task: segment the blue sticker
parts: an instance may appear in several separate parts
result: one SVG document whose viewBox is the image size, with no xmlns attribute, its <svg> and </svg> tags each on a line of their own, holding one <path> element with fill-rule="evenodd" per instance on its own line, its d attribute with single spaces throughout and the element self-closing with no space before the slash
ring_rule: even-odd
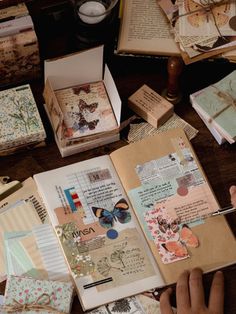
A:
<svg viewBox="0 0 236 314">
<path fill-rule="evenodd" d="M 118 236 L 118 232 L 114 229 L 109 229 L 106 234 L 108 235 L 106 236 L 110 239 L 116 239 Z"/>
</svg>

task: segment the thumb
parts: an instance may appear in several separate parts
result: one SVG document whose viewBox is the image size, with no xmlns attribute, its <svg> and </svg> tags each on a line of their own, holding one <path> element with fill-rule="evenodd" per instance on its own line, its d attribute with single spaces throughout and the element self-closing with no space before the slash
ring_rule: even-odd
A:
<svg viewBox="0 0 236 314">
<path fill-rule="evenodd" d="M 232 185 L 229 190 L 231 198 L 231 202 L 234 207 L 236 207 L 236 186 L 234 185 Z"/>
</svg>

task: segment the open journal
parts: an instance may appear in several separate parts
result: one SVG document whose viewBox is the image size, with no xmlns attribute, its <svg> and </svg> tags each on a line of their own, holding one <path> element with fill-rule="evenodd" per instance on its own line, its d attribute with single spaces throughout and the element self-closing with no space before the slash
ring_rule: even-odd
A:
<svg viewBox="0 0 236 314">
<path fill-rule="evenodd" d="M 175 282 L 182 270 L 198 266 L 207 272 L 236 262 L 235 238 L 224 217 L 210 217 L 212 212 L 216 211 L 219 206 L 207 179 L 186 135 L 182 129 L 172 129 L 118 149 L 109 155 L 102 156 L 38 174 L 34 176 L 38 190 L 48 211 L 49 217 L 58 237 L 76 286 L 77 292 L 84 310 L 87 310 L 112 301 L 140 293 L 151 288 L 164 286 Z"/>
<path fill-rule="evenodd" d="M 173 55 L 180 55 L 180 50 L 177 43 L 175 42 L 173 33 L 171 33 L 171 27 L 169 22 L 156 0 L 131 0 L 127 1 L 122 1 L 122 12 L 119 35 L 117 47 L 117 53 L 145 54 L 150 55 L 162 55 L 166 56 Z"/>
</svg>

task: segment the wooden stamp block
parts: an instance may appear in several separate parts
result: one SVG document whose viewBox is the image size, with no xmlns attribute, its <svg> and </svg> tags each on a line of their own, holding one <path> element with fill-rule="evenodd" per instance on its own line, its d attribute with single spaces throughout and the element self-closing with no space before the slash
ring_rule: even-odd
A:
<svg viewBox="0 0 236 314">
<path fill-rule="evenodd" d="M 128 98 L 128 103 L 130 108 L 141 117 L 149 123 L 156 128 L 166 122 L 172 115 L 174 111 L 174 108 L 172 104 L 145 84 Z"/>
</svg>

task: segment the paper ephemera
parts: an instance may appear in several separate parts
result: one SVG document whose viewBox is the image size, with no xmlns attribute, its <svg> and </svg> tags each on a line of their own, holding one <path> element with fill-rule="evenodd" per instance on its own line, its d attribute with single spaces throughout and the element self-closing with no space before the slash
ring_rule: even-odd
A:
<svg viewBox="0 0 236 314">
<path fill-rule="evenodd" d="M 195 0 L 177 0 L 174 5 L 172 0 L 159 0 L 158 2 L 169 20 L 175 33 L 175 41 L 179 43 L 182 56 L 186 64 L 211 56 L 219 54 L 222 50 L 231 49 L 235 44 L 236 27 L 235 24 L 236 6 L 235 2 L 229 1 L 224 1 L 222 4 L 217 1 L 211 2 Z"/>
<path fill-rule="evenodd" d="M 137 224 L 126 195 L 113 167 L 111 160 L 108 156 L 103 156 L 93 160 L 88 160 L 80 164 L 68 166 L 60 169 L 56 169 L 57 175 L 50 175 L 49 194 L 53 197 L 46 200 L 49 210 L 50 219 L 55 229 L 78 290 L 83 292 L 83 296 L 91 303 L 91 291 L 96 299 L 101 295 L 110 294 L 111 291 L 120 290 L 120 298 L 125 297 L 121 287 L 125 287 L 128 281 L 130 286 L 135 286 L 133 291 L 139 288 L 138 283 L 141 282 L 146 285 L 145 281 L 156 277 L 156 270 L 148 252 L 144 240 L 140 234 L 141 230 L 137 230 Z M 43 175 L 47 176 L 46 172 L 35 176 L 37 182 L 41 181 Z M 108 297 L 106 303 L 110 302 Z"/>
<path fill-rule="evenodd" d="M 119 300 L 115 302 L 110 303 L 104 306 L 98 308 L 94 310 L 87 312 L 90 314 L 117 314 L 115 313 L 124 314 L 161 314 L 160 309 L 160 305 L 159 301 L 156 300 L 144 295 L 140 294 L 140 295 L 135 296 Z M 176 313 L 174 309 L 173 308 L 174 313 Z"/>
<path fill-rule="evenodd" d="M 107 94 L 103 82 L 99 82 L 86 84 L 72 87 L 55 91 L 56 96 L 63 113 L 66 126 L 66 130 L 64 135 L 66 139 L 74 139 L 79 137 L 107 131 L 117 128 L 117 123 Z"/>
<path fill-rule="evenodd" d="M 199 244 L 198 239 L 187 224 L 201 223 L 203 217 L 213 212 L 217 209 L 217 203 L 213 197 L 210 188 L 201 175 L 196 163 L 189 149 L 185 147 L 181 139 L 174 139 L 173 144 L 176 152 L 163 157 L 157 160 L 153 160 L 136 167 L 136 172 L 142 185 L 139 187 L 129 191 L 129 196 L 138 216 L 147 237 L 155 243 L 156 249 L 159 253 L 164 264 L 170 263 L 190 257 L 189 247 L 197 248 Z"/>
<path fill-rule="evenodd" d="M 75 224 L 69 224 L 62 226 L 58 226 L 56 229 L 68 262 L 76 282 L 83 278 L 83 288 L 88 289 L 94 287 L 99 291 L 103 291 L 112 288 L 116 285 L 123 286 L 129 277 L 129 283 L 142 279 L 144 274 L 147 277 L 153 274 L 153 270 L 149 263 L 148 257 L 140 244 L 140 237 L 135 229 L 125 230 L 120 233 L 118 239 L 110 239 L 106 236 L 101 236 L 89 241 L 81 241 L 80 238 L 75 236 L 79 231 Z"/>
<path fill-rule="evenodd" d="M 190 95 L 190 100 L 193 107 L 210 126 L 214 128 L 219 132 L 221 136 L 231 143 L 235 142 L 236 136 L 236 106 L 235 102 L 236 90 L 236 71 L 234 71 L 216 83 L 194 93 Z"/>
<path fill-rule="evenodd" d="M 236 9 L 235 2 L 230 1 L 226 1 L 222 4 L 218 4 L 216 0 L 213 6 L 209 7 L 207 1 L 204 3 L 198 0 L 178 0 L 179 12 L 179 30 L 181 36 L 210 36 L 214 35 L 219 36 L 219 31 L 222 36 L 235 36 L 236 34 L 235 30 L 230 26 L 230 20 L 234 17 L 236 13 Z"/>
<path fill-rule="evenodd" d="M 130 126 L 130 130 L 128 136 L 128 142 L 131 143 L 139 141 L 148 136 L 149 136 L 166 131 L 170 129 L 177 128 L 183 128 L 189 140 L 193 139 L 197 134 L 198 130 L 193 127 L 174 113 L 164 124 L 157 128 L 155 128 L 150 124 L 146 122 L 137 123 L 131 123 Z"/>
</svg>

